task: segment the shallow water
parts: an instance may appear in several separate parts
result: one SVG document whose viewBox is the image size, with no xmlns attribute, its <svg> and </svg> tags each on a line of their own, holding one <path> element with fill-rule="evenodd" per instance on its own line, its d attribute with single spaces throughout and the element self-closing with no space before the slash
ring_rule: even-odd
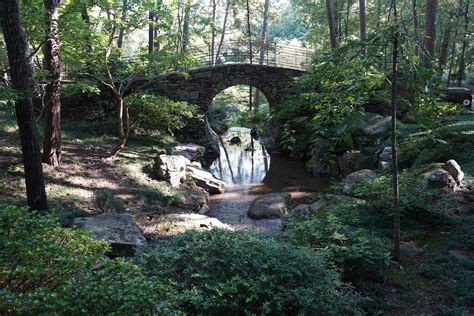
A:
<svg viewBox="0 0 474 316">
<path fill-rule="evenodd" d="M 233 127 L 223 137 L 226 152 L 221 146 L 221 156 L 210 167 L 210 171 L 214 176 L 227 182 L 227 191 L 223 194 L 211 196 L 209 203 L 210 209 L 208 215 L 214 217 L 238 230 L 246 230 L 269 231 L 279 229 L 282 221 L 278 219 L 252 220 L 247 215 L 247 210 L 254 199 L 263 194 L 275 192 L 289 192 L 294 199 L 309 193 L 323 191 L 329 184 L 329 180 L 325 178 L 316 178 L 309 175 L 302 161 L 290 159 L 282 156 L 270 156 L 258 141 L 253 141 L 253 152 L 249 128 Z M 235 136 L 239 136 L 243 143 L 232 145 L 228 141 Z"/>
</svg>

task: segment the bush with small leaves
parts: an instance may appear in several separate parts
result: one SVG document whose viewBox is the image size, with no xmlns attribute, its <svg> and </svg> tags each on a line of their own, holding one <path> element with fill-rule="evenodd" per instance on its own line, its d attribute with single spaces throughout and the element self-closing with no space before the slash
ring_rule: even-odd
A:
<svg viewBox="0 0 474 316">
<path fill-rule="evenodd" d="M 255 234 L 241 232 L 237 233 L 218 230 L 213 230 L 205 233 L 188 232 L 157 245 L 155 249 L 138 256 L 138 261 L 149 274 L 159 280 L 166 280 L 174 289 L 170 296 L 181 309 L 191 314 L 236 315 L 267 314 L 284 314 L 288 315 L 307 314 L 333 315 L 350 314 L 361 314 L 357 305 L 361 298 L 349 286 L 341 281 L 338 273 L 329 267 L 323 255 L 309 251 L 296 249 L 291 245 Z"/>
<path fill-rule="evenodd" d="M 165 293 L 166 289 L 159 283 L 150 281 L 145 278 L 139 266 L 123 259 L 109 259 L 104 255 L 111 249 L 107 243 L 93 240 L 88 233 L 82 230 L 73 230 L 60 227 L 56 218 L 52 215 L 42 216 L 14 206 L 0 205 L 0 314 L 18 314 L 22 315 L 57 314 L 85 315 L 96 314 L 135 314 L 169 313 L 173 310 L 169 304 L 162 300 L 160 293 Z"/>
</svg>

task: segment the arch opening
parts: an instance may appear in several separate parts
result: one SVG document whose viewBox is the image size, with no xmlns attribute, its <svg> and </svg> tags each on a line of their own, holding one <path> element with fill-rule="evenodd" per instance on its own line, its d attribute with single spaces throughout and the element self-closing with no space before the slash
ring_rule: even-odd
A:
<svg viewBox="0 0 474 316">
<path fill-rule="evenodd" d="M 230 127 L 241 127 L 252 128 L 262 126 L 270 116 L 270 103 L 264 92 L 251 85 L 235 85 L 222 90 L 215 95 L 209 105 L 206 114 L 210 124 L 213 129 L 218 135 L 223 135 Z"/>
</svg>

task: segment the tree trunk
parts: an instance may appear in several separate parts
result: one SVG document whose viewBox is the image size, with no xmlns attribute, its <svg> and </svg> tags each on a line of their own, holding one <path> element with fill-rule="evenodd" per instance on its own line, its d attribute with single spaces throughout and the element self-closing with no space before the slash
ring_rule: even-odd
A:
<svg viewBox="0 0 474 316">
<path fill-rule="evenodd" d="M 392 0 L 392 3 L 394 12 L 395 28 L 393 34 L 392 66 L 391 89 L 391 136 L 392 158 L 392 183 L 394 215 L 394 246 L 393 255 L 396 261 L 400 261 L 400 216 L 399 193 L 398 167 L 397 146 L 396 115 L 397 115 L 396 96 L 397 73 L 398 59 L 398 43 L 399 33 L 396 6 L 396 0 Z"/>
<path fill-rule="evenodd" d="M 181 51 L 185 52 L 188 48 L 190 39 L 190 13 L 191 5 L 190 0 L 187 0 L 184 4 L 184 10 L 183 31 L 183 39 L 182 44 Z"/>
<path fill-rule="evenodd" d="M 366 15 L 365 0 L 359 0 L 359 10 L 360 34 L 360 38 L 362 42 L 365 42 L 366 38 Z M 365 48 L 363 48 L 361 52 L 363 57 L 364 55 L 365 57 L 366 52 Z M 364 46 L 366 45 L 364 44 L 363 44 Z"/>
<path fill-rule="evenodd" d="M 113 91 L 118 108 L 118 117 L 119 135 L 119 139 L 118 143 L 111 153 L 109 158 L 114 159 L 121 151 L 124 147 L 128 138 L 130 128 L 128 107 L 124 106 L 124 101 L 122 95 L 117 91 Z"/>
<path fill-rule="evenodd" d="M 337 47 L 336 34 L 334 18 L 333 5 L 333 4 L 332 0 L 326 0 L 326 7 L 328 23 L 329 28 L 329 32 L 331 47 L 333 49 Z"/>
<path fill-rule="evenodd" d="M 260 65 L 264 64 L 265 54 L 265 53 L 267 49 L 267 40 L 268 20 L 268 16 L 270 0 L 265 0 L 263 21 L 261 37 L 261 45 L 260 50 L 259 63 Z M 256 113 L 259 110 L 260 104 L 260 90 L 256 89 L 255 96 L 254 109 Z"/>
<path fill-rule="evenodd" d="M 2 0 L 0 8 L 0 17 L 4 39 L 6 44 L 10 69 L 10 74 L 12 82 L 12 87 L 18 92 L 20 99 L 16 102 L 15 106 L 17 121 L 19 127 L 23 158 L 27 197 L 27 201 L 32 210 L 44 211 L 48 211 L 48 206 L 41 160 L 41 154 L 38 139 L 38 134 L 33 109 L 31 96 L 32 92 L 32 80 L 33 66 L 31 59 L 25 34 L 21 24 L 19 6 L 18 0 Z"/>
<path fill-rule="evenodd" d="M 452 45 L 451 50 L 451 54 L 450 58 L 448 74 L 447 83 L 447 87 L 449 87 L 450 86 L 452 71 L 455 65 L 455 63 L 456 41 L 458 36 L 458 32 L 460 23 L 460 18 L 462 14 L 463 0 L 459 0 L 458 3 L 458 8 L 456 16 L 456 20 L 455 33 L 454 33 Z"/>
<path fill-rule="evenodd" d="M 465 59 L 466 50 L 468 46 L 469 30 L 469 0 L 467 0 L 464 15 L 465 20 L 464 21 L 464 31 L 462 44 L 462 48 L 460 58 L 458 74 L 457 78 L 458 84 L 461 84 L 464 76 L 466 66 Z"/>
<path fill-rule="evenodd" d="M 442 43 L 441 44 L 440 56 L 439 61 L 439 67 L 444 69 L 447 63 L 447 58 L 449 45 L 449 41 L 451 33 L 451 27 L 452 27 L 451 23 L 448 18 L 445 30 Z"/>
<path fill-rule="evenodd" d="M 344 35 L 346 40 L 348 39 L 349 35 L 349 25 L 350 13 L 350 9 L 352 5 L 352 0 L 347 0 L 346 12 L 345 21 L 345 28 Z M 381 1 L 379 0 L 377 1 L 379 1 L 378 3 Z"/>
<path fill-rule="evenodd" d="M 424 44 L 425 54 L 423 60 L 424 60 L 424 64 L 427 68 L 431 68 L 432 66 L 431 60 L 434 58 L 435 47 L 436 25 L 436 18 L 437 0 L 427 0 L 426 7 L 425 20 L 426 18 Z"/>
<path fill-rule="evenodd" d="M 215 58 L 215 63 L 213 64 L 217 65 L 219 64 L 220 54 L 222 47 L 224 41 L 227 24 L 229 11 L 230 11 L 231 0 L 228 0 L 227 3 L 223 25 L 220 41 L 217 52 Z"/>
<path fill-rule="evenodd" d="M 122 23 L 124 23 L 127 21 L 128 3 L 130 1 L 126 0 L 123 0 L 123 5 L 121 19 Z M 123 41 L 125 33 L 125 31 L 124 27 L 121 26 L 120 28 L 118 37 L 117 42 L 117 46 L 118 48 L 122 48 L 123 46 Z"/>
<path fill-rule="evenodd" d="M 59 0 L 44 0 L 44 4 L 47 14 L 48 33 L 46 42 L 44 48 L 44 61 L 48 74 L 49 81 L 46 87 L 45 127 L 43 146 L 43 150 L 42 161 L 54 167 L 61 164 L 61 138 L 60 125 L 61 113 L 60 84 L 61 74 L 60 43 L 58 27 L 58 7 L 61 1 Z"/>
<path fill-rule="evenodd" d="M 247 20 L 247 35 L 249 43 L 249 54 L 250 64 L 254 63 L 253 62 L 253 58 L 252 39 L 251 29 L 250 18 L 250 7 L 249 0 L 246 1 Z M 250 94 L 251 96 L 251 93 Z"/>
<path fill-rule="evenodd" d="M 154 14 L 153 10 L 150 10 L 149 13 L 149 18 L 148 16 L 149 21 L 148 40 L 148 53 L 151 54 L 154 52 L 154 36 L 155 32 L 154 27 Z"/>
<path fill-rule="evenodd" d="M 418 21 L 417 4 L 416 0 L 412 0 L 412 6 L 413 22 L 415 46 L 415 55 L 418 56 L 419 54 L 419 33 L 418 31 L 419 25 Z"/>
<path fill-rule="evenodd" d="M 212 16 L 211 35 L 211 49 L 210 47 L 211 56 L 210 61 L 211 65 L 209 66 L 214 66 L 215 47 L 216 31 L 215 33 L 216 27 L 216 15 L 217 5 L 216 0 L 211 0 L 212 5 Z"/>
<path fill-rule="evenodd" d="M 159 51 L 160 49 L 160 24 L 159 24 L 162 11 L 162 0 L 157 0 L 156 5 L 156 10 L 154 16 L 154 27 L 153 42 L 154 50 Z"/>
</svg>

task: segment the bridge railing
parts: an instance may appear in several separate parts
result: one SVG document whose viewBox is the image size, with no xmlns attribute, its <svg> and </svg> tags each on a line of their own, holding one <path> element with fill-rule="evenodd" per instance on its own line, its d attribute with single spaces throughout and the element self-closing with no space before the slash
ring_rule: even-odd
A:
<svg viewBox="0 0 474 316">
<path fill-rule="evenodd" d="M 262 44 L 260 41 L 252 41 L 252 50 L 249 41 L 226 41 L 221 45 L 217 42 L 212 52 L 211 45 L 203 45 L 192 47 L 193 55 L 201 66 L 215 66 L 232 63 L 244 63 L 261 64 L 271 66 L 288 68 L 302 70 L 306 70 L 310 65 L 314 51 L 310 49 L 301 47 L 294 45 L 289 45 L 281 43 Z"/>
</svg>

